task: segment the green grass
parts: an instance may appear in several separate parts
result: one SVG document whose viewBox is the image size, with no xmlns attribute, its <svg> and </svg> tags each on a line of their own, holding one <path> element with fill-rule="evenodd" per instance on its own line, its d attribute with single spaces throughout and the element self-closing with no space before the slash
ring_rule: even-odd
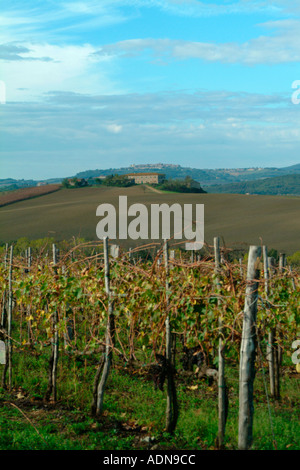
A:
<svg viewBox="0 0 300 470">
<path fill-rule="evenodd" d="M 180 412 L 176 430 L 172 436 L 165 433 L 166 384 L 163 391 L 155 390 L 152 382 L 143 375 L 130 372 L 121 364 L 116 363 L 112 369 L 106 387 L 103 416 L 97 420 L 90 415 L 91 393 L 96 366 L 90 362 L 76 363 L 65 356 L 61 357 L 58 372 L 58 402 L 54 405 L 42 401 L 47 383 L 47 355 L 37 358 L 22 354 L 14 354 L 14 388 L 11 393 L 0 389 L 0 450 L 120 450 L 149 448 L 144 437 L 151 436 L 151 446 L 155 445 L 158 450 L 171 449 L 196 450 L 216 448 L 216 438 L 218 430 L 217 407 L 218 384 L 209 385 L 205 379 L 200 380 L 194 375 L 185 378 L 179 370 L 176 379 Z M 298 436 L 300 435 L 299 412 L 299 384 L 292 367 L 285 367 L 281 385 L 282 396 L 280 401 L 267 399 L 263 372 L 258 371 L 255 381 L 254 405 L 253 448 L 258 450 L 287 449 L 295 450 L 300 448 Z M 225 449 L 237 449 L 238 429 L 238 367 L 228 366 L 226 373 L 229 390 L 229 410 L 226 428 Z"/>
<path fill-rule="evenodd" d="M 75 412 L 70 412 L 42 413 L 37 409 L 32 408 L 29 414 L 27 410 L 27 417 L 30 416 L 30 423 L 19 410 L 8 406 L 0 407 L 0 450 L 93 450 L 98 449 L 107 450 L 111 449 L 122 450 L 130 449 L 132 438 L 120 437 L 117 429 L 112 426 L 109 433 L 101 429 L 101 426 L 94 425 L 93 421 L 80 416 L 81 422 L 75 422 L 78 417 Z M 39 418 L 36 417 L 40 414 Z"/>
</svg>

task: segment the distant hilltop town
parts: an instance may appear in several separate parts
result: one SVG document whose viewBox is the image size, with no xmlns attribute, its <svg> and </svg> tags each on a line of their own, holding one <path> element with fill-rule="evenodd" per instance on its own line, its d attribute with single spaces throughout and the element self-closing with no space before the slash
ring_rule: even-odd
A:
<svg viewBox="0 0 300 470">
<path fill-rule="evenodd" d="M 153 168 L 157 169 L 170 168 L 178 169 L 182 167 L 180 165 L 172 164 L 168 164 L 158 163 L 156 164 L 134 164 L 130 165 L 130 168 L 135 169 L 149 169 Z"/>
<path fill-rule="evenodd" d="M 136 170 L 145 169 L 162 169 L 166 168 L 177 169 L 183 168 L 181 165 L 177 164 L 155 163 L 157 164 L 131 164 L 129 168 Z M 262 167 L 252 167 L 250 168 L 220 168 L 219 170 L 227 171 L 232 172 L 239 173 L 237 172 L 252 171 L 261 171 L 265 169 Z"/>
</svg>

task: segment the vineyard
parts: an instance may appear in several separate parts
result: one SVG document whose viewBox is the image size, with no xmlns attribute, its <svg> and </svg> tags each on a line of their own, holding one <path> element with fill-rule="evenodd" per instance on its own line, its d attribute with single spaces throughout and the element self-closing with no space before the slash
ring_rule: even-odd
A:
<svg viewBox="0 0 300 470">
<path fill-rule="evenodd" d="M 247 259 L 228 260 L 227 251 L 219 246 L 219 238 L 214 238 L 214 246 L 208 247 L 205 256 L 181 250 L 167 242 L 161 245 L 145 246 L 124 252 L 104 238 L 103 242 L 81 244 L 62 252 L 54 245 L 34 253 L 29 247 L 25 253 L 14 253 L 13 246 L 6 248 L 0 268 L 1 292 L 1 321 L 0 342 L 3 346 L 2 363 L 2 393 L 21 393 L 53 406 L 64 403 L 89 412 L 94 422 L 99 423 L 106 418 L 113 401 L 124 393 L 121 387 L 114 390 L 109 380 L 117 374 L 134 378 L 139 384 L 147 384 L 164 400 L 165 412 L 152 427 L 172 436 L 177 432 L 183 415 L 182 390 L 195 395 L 201 386 L 208 395 L 214 390 L 216 413 L 215 428 L 215 448 L 234 447 L 246 450 L 257 445 L 253 436 L 253 421 L 255 414 L 256 376 L 263 377 L 263 391 L 270 420 L 271 435 L 274 421 L 270 413 L 270 403 L 280 403 L 282 393 L 281 384 L 286 378 L 297 379 L 296 365 L 292 361 L 293 345 L 299 333 L 299 272 L 286 264 L 284 255 L 277 266 L 269 256 L 265 246 L 250 247 Z M 239 416 L 231 417 L 232 379 L 238 385 Z M 229 417 L 236 434 L 236 442 L 231 443 L 227 433 Z M 30 390 L 24 389 L 25 377 L 33 376 Z M 290 436 L 294 447 L 296 437 Z M 273 436 L 273 449 L 277 438 Z M 196 442 L 189 445 L 198 448 Z"/>
</svg>

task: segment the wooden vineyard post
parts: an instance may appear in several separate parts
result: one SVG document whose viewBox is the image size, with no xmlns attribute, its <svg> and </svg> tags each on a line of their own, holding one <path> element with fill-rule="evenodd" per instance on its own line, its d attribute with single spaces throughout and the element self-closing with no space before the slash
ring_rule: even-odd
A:
<svg viewBox="0 0 300 470">
<path fill-rule="evenodd" d="M 274 331 L 272 327 L 268 333 L 267 352 L 267 359 L 269 366 L 270 393 L 271 396 L 274 396 L 275 390 L 275 382 L 274 359 Z M 269 277 L 270 277 L 268 261 L 269 260 L 266 246 L 263 246 L 263 256 L 264 270 L 265 288 L 266 300 L 268 303 L 269 287 Z"/>
<path fill-rule="evenodd" d="M 29 270 L 31 267 L 32 256 L 31 251 L 31 247 L 28 247 L 27 252 L 27 264 Z"/>
<path fill-rule="evenodd" d="M 274 334 L 274 358 L 275 380 L 275 387 L 274 396 L 276 399 L 280 399 L 280 369 L 282 361 L 282 351 L 281 347 L 279 343 L 279 334 L 278 330 L 275 329 Z M 280 275 L 283 276 L 285 270 L 286 264 L 286 257 L 285 253 L 281 253 L 279 259 L 279 268 L 278 270 Z"/>
<path fill-rule="evenodd" d="M 11 337 L 12 331 L 12 316 L 13 304 L 12 281 L 12 277 L 13 255 L 13 245 L 11 245 L 10 250 L 9 268 L 8 279 L 9 283 L 8 290 L 8 301 L 7 322 L 7 326 L 6 349 L 6 360 L 3 372 L 2 385 L 5 389 L 6 381 L 6 374 L 8 368 L 8 387 L 10 391 L 12 387 L 12 335 Z"/>
<path fill-rule="evenodd" d="M 53 315 L 53 328 L 52 351 L 53 362 L 52 369 L 52 389 L 53 401 L 56 402 L 57 396 L 57 369 L 59 350 L 59 346 L 58 321 L 58 313 L 56 309 Z M 53 244 L 53 265 L 56 266 L 57 262 L 57 251 L 56 246 L 57 245 Z"/>
<path fill-rule="evenodd" d="M 4 264 L 5 269 L 7 268 L 7 264 L 8 250 L 8 243 L 6 243 L 5 251 Z"/>
<path fill-rule="evenodd" d="M 264 245 L 263 248 L 263 268 L 264 272 L 265 288 L 265 293 L 267 297 L 269 293 L 269 274 L 268 257 L 267 246 Z"/>
<path fill-rule="evenodd" d="M 295 291 L 296 289 L 295 281 L 293 275 L 292 267 L 293 266 L 289 265 L 289 273 L 291 277 L 291 281 L 293 290 Z"/>
<path fill-rule="evenodd" d="M 272 257 L 268 257 L 268 262 L 269 274 L 270 278 L 275 272 L 275 259 Z"/>
<path fill-rule="evenodd" d="M 54 334 L 53 339 L 53 359 L 52 378 L 52 382 L 53 390 L 52 388 L 53 397 L 53 401 L 56 402 L 57 398 L 57 366 L 58 362 L 59 346 L 59 337 L 57 323 L 58 325 L 58 314 L 57 310 L 54 312 L 53 319 Z"/>
<path fill-rule="evenodd" d="M 274 398 L 279 398 L 280 394 L 280 368 L 278 351 L 277 336 L 276 326 L 270 331 L 269 344 L 272 345 L 272 349 L 274 374 L 273 384 L 274 390 L 272 395 L 272 391 L 269 391 Z M 276 274 L 276 270 L 275 261 L 274 257 L 268 257 L 268 261 L 269 273 L 270 277 Z M 282 256 L 281 258 L 280 265 L 282 264 Z M 279 271 L 282 271 L 281 266 Z"/>
<path fill-rule="evenodd" d="M 132 253 L 132 249 L 130 246 L 128 254 L 129 262 L 130 263 L 134 262 L 133 261 Z"/>
<path fill-rule="evenodd" d="M 258 246 L 250 246 L 249 252 L 247 272 L 247 277 L 242 336 L 240 352 L 239 396 L 239 424 L 238 447 L 241 450 L 246 450 L 251 447 L 253 438 L 252 430 L 253 426 L 253 415 L 254 411 L 253 400 L 253 386 L 255 375 L 255 367 L 256 345 L 257 341 L 256 336 L 256 323 L 257 307 L 258 291 L 259 265 L 261 253 L 261 248 Z"/>
<path fill-rule="evenodd" d="M 30 305 L 27 305 L 26 313 L 27 315 L 28 320 L 27 321 L 27 327 L 28 341 L 31 347 L 32 347 L 32 327 L 31 325 L 32 323 L 30 318 L 31 314 L 31 309 Z M 30 272 L 32 259 L 31 251 L 31 247 L 28 247 L 26 252 L 27 258 L 27 272 Z"/>
<path fill-rule="evenodd" d="M 4 289 L 3 294 L 2 308 L 1 315 L 1 329 L 5 329 L 6 322 L 7 316 L 7 293 L 6 289 Z M 4 259 L 4 266 L 5 272 L 6 274 L 7 266 L 8 248 L 8 244 L 6 243 Z"/>
<path fill-rule="evenodd" d="M 105 289 L 108 299 L 108 315 L 106 332 L 105 343 L 105 350 L 104 359 L 101 363 L 96 374 L 94 385 L 94 393 L 92 407 L 92 414 L 100 415 L 102 414 L 103 406 L 104 392 L 112 361 L 112 355 L 114 343 L 114 323 L 113 302 L 111 298 L 110 283 L 110 268 L 109 264 L 108 241 L 108 237 L 103 237 L 105 271 Z M 102 376 L 100 380 L 101 369 L 102 371 Z"/>
<path fill-rule="evenodd" d="M 49 363 L 48 388 L 47 386 L 46 396 L 45 394 L 46 401 L 49 401 L 52 394 L 53 401 L 56 402 L 57 398 L 57 369 L 59 350 L 59 346 L 58 321 L 58 313 L 56 309 L 52 316 L 52 330 L 51 351 L 51 355 Z M 57 253 L 55 244 L 53 244 L 53 266 L 55 267 L 57 260 L 56 253 Z"/>
<path fill-rule="evenodd" d="M 120 253 L 120 246 L 118 245 L 111 245 L 110 250 L 111 256 L 116 259 L 119 257 Z"/>
<path fill-rule="evenodd" d="M 284 270 L 286 266 L 286 257 L 285 253 L 281 253 L 279 259 L 279 273 L 282 274 L 283 274 Z"/>
<path fill-rule="evenodd" d="M 168 314 L 165 322 L 166 328 L 166 355 L 167 377 L 167 396 L 166 419 L 166 432 L 173 433 L 176 427 L 177 422 L 178 418 L 178 406 L 176 388 L 174 378 L 174 367 L 172 359 L 172 337 L 170 319 Z M 165 276 L 166 276 L 165 286 L 166 290 L 166 302 L 167 308 L 169 303 L 168 299 L 169 283 L 168 279 L 169 271 L 168 248 L 167 240 L 165 240 L 164 245 Z"/>
<path fill-rule="evenodd" d="M 219 335 L 218 358 L 218 440 L 218 447 L 222 448 L 224 444 L 225 431 L 227 410 L 226 393 L 225 370 L 224 348 L 223 341 L 223 325 L 222 312 L 219 315 Z M 219 237 L 214 237 L 214 244 L 215 266 L 215 272 L 217 275 L 216 281 L 217 287 L 218 290 L 220 287 L 220 281 L 219 277 L 220 265 L 220 241 Z M 218 298 L 218 304 L 220 307 L 220 301 Z"/>
<path fill-rule="evenodd" d="M 69 304 L 66 304 L 65 307 L 65 314 L 66 330 L 64 336 L 64 346 L 66 349 L 69 344 L 74 338 L 74 328 L 73 321 L 69 316 Z"/>
<path fill-rule="evenodd" d="M 243 278 L 243 262 L 242 258 L 239 258 L 240 273 L 241 278 Z"/>
<path fill-rule="evenodd" d="M 73 319 L 69 317 L 70 310 L 70 306 L 68 302 L 64 304 L 64 319 L 65 323 L 64 342 L 64 348 L 66 349 L 70 343 L 74 338 L 74 324 Z M 66 279 L 68 276 L 68 272 L 67 268 L 64 264 L 62 267 L 62 273 Z M 96 260 L 97 258 L 97 253 L 96 255 Z"/>
<path fill-rule="evenodd" d="M 57 263 L 57 253 L 56 246 L 54 243 L 52 246 L 53 262 L 54 267 Z"/>
</svg>

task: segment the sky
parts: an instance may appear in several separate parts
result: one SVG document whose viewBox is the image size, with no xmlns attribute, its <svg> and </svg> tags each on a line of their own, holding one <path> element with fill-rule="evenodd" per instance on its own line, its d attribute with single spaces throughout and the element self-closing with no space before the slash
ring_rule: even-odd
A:
<svg viewBox="0 0 300 470">
<path fill-rule="evenodd" d="M 27 0 L 7 0 L 0 6 L 0 178 L 33 179 L 37 180 L 72 176 L 84 170 L 116 168 L 145 163 L 170 163 L 197 168 L 282 167 L 299 163 L 300 111 L 300 0 L 95 0 Z"/>
</svg>

